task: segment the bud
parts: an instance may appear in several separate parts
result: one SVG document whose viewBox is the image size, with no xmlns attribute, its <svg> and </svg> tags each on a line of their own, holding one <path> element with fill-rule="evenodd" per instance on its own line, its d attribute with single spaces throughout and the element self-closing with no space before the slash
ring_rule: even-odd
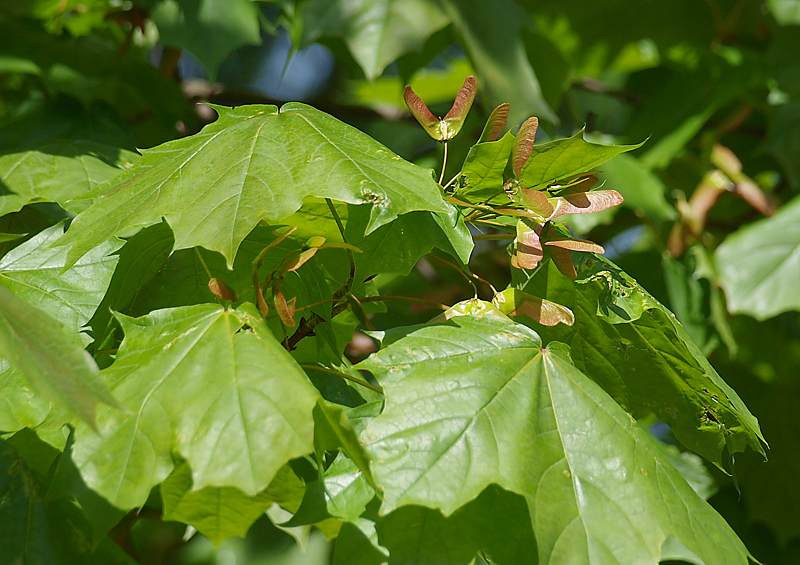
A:
<svg viewBox="0 0 800 565">
<path fill-rule="evenodd" d="M 256 300 L 258 309 L 262 316 L 265 317 L 269 314 L 269 307 L 263 293 L 262 287 L 258 286 L 256 290 Z"/>
<path fill-rule="evenodd" d="M 223 281 L 217 278 L 211 278 L 208 282 L 208 289 L 213 295 L 219 299 L 231 302 L 236 301 L 236 295 L 233 290 L 228 287 Z"/>
<path fill-rule="evenodd" d="M 298 270 L 319 251 L 319 247 L 312 247 L 301 252 L 287 262 L 283 272 L 294 272 Z"/>
<path fill-rule="evenodd" d="M 284 326 L 290 328 L 294 327 L 296 324 L 294 317 L 296 306 L 296 298 L 293 298 L 287 301 L 285 296 L 280 289 L 276 289 L 274 293 L 274 302 L 279 318 Z"/>
</svg>

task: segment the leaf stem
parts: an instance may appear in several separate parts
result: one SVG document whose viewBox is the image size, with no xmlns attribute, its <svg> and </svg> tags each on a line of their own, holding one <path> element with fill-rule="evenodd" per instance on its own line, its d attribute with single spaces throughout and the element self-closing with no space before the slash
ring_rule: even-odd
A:
<svg viewBox="0 0 800 565">
<path fill-rule="evenodd" d="M 447 189 L 449 187 L 461 176 L 461 172 L 459 172 L 451 178 L 444 186 L 443 184 L 443 189 Z"/>
<path fill-rule="evenodd" d="M 326 198 L 325 200 L 330 212 L 336 224 L 342 240 L 345 244 L 350 245 L 345 234 L 345 230 L 344 226 L 332 200 L 330 198 Z M 355 276 L 356 265 L 352 249 L 346 248 L 348 255 L 350 266 L 350 275 L 349 284 L 351 284 Z"/>
<path fill-rule="evenodd" d="M 209 279 L 214 278 L 200 251 L 198 247 L 194 247 L 195 253 L 198 259 Z"/>
<path fill-rule="evenodd" d="M 439 184 L 441 185 L 443 181 L 447 162 L 448 154 L 448 143 L 445 141 L 443 144 L 443 160 L 439 180 Z"/>
<path fill-rule="evenodd" d="M 326 367 L 318 365 L 301 363 L 300 365 L 302 368 L 317 371 L 323 373 L 329 374 L 354 383 L 379 393 L 383 394 L 382 388 L 367 381 L 346 373 L 342 372 Z"/>
</svg>

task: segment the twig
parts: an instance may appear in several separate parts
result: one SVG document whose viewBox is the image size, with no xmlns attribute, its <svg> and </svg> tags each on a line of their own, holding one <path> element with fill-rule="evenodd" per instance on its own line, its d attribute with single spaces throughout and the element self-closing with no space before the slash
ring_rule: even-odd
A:
<svg viewBox="0 0 800 565">
<path fill-rule="evenodd" d="M 299 342 L 304 338 L 315 334 L 315 330 L 316 326 L 328 320 L 314 313 L 309 319 L 301 318 L 298 329 L 290 336 L 285 340 L 284 345 L 286 349 L 290 351 L 294 350 Z M 330 319 L 332 319 L 339 314 L 347 309 L 349 305 L 348 302 L 341 302 L 332 308 Z M 334 300 L 340 300 L 342 296 L 338 296 L 339 290 L 334 296 Z"/>
</svg>

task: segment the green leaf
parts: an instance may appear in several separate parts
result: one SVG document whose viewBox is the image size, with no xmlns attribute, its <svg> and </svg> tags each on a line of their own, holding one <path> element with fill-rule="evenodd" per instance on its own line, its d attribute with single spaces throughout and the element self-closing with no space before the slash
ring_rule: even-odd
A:
<svg viewBox="0 0 800 565">
<path fill-rule="evenodd" d="M 125 410 L 99 412 L 97 434 L 83 425 L 77 428 L 73 458 L 87 484 L 121 509 L 143 505 L 151 488 L 165 479 L 173 469 L 172 453 L 177 453 L 191 466 L 194 491 L 209 487 L 235 487 L 252 497 L 267 487 L 280 467 L 290 459 L 313 451 L 313 423 L 311 414 L 318 395 L 302 371 L 274 337 L 251 306 L 229 311 L 217 305 L 202 305 L 157 311 L 137 319 L 117 315 L 126 333 L 115 362 L 102 373 Z"/>
<path fill-rule="evenodd" d="M 365 276 L 377 273 L 396 273 L 407 274 L 421 257 L 429 253 L 435 248 L 442 250 L 451 255 L 463 264 L 468 263 L 473 247 L 473 242 L 471 234 L 458 210 L 451 206 L 447 213 L 414 212 L 400 216 L 395 221 L 376 230 L 368 235 L 364 236 L 367 223 L 366 210 L 361 207 L 349 215 L 346 230 L 348 241 L 363 251 L 356 255 L 357 272 Z"/>
<path fill-rule="evenodd" d="M 28 234 L 20 233 L 0 233 L 0 243 L 5 243 L 18 240 L 24 238 Z"/>
<path fill-rule="evenodd" d="M 775 216 L 750 224 L 731 235 L 716 249 L 716 260 L 720 281 L 727 298 L 728 308 L 731 312 L 749 314 L 760 321 L 790 310 L 800 310 L 800 296 L 795 286 L 800 277 L 800 198 L 795 198 L 778 211 Z"/>
<path fill-rule="evenodd" d="M 303 25 L 303 43 L 307 44 L 326 36 L 341 37 L 368 79 L 372 80 L 380 75 L 386 67 L 402 55 L 421 48 L 429 36 L 446 25 L 449 21 L 435 3 L 428 0 L 311 0 L 303 5 L 300 15 Z"/>
<path fill-rule="evenodd" d="M 79 335 L 74 332 L 69 332 L 58 321 L 39 309 L 30 305 L 0 285 L 0 356 L 8 362 L 9 366 L 23 374 L 32 389 L 39 394 L 80 417 L 90 424 L 94 421 L 96 405 L 101 402 L 115 407 L 115 401 L 97 375 L 97 367 L 94 361 L 83 349 Z M 10 374 L 3 372 L 6 379 Z"/>
<path fill-rule="evenodd" d="M 332 517 L 351 522 L 357 521 L 375 495 L 375 492 L 357 466 L 348 458 L 339 454 L 332 464 L 325 470 L 321 478 L 308 484 L 302 503 L 293 517 L 285 525 L 290 527 L 302 525 L 315 524 Z"/>
<path fill-rule="evenodd" d="M 541 562 L 658 562 L 663 544 L 669 537 L 677 540 L 707 564 L 747 563 L 747 550 L 722 518 L 690 488 L 647 432 L 571 362 L 567 346 L 553 342 L 544 347 L 536 333 L 499 315 L 487 314 L 480 318 L 452 317 L 446 325 L 422 327 L 375 354 L 360 366 L 375 373 L 386 393 L 385 411 L 369 423 L 362 436 L 372 460 L 374 476 L 384 495 L 382 514 L 404 505 L 419 504 L 450 515 L 493 483 L 527 498 Z"/>
<path fill-rule="evenodd" d="M 580 173 L 587 172 L 599 166 L 619 154 L 636 149 L 643 144 L 629 145 L 602 145 L 589 142 L 585 139 L 583 129 L 571 137 L 540 144 L 534 145 L 532 154 L 522 169 L 519 179 L 524 187 L 542 188 L 560 181 L 568 179 Z"/>
<path fill-rule="evenodd" d="M 93 542 L 89 526 L 80 509 L 68 499 L 53 500 L 47 497 L 47 485 L 41 483 L 8 442 L 2 441 L 0 445 L 0 491 L 3 495 L 0 499 L 0 542 L 4 562 L 31 565 L 72 564 L 91 565 L 130 565 L 134 562 L 107 538 L 97 546 Z"/>
<path fill-rule="evenodd" d="M 673 433 L 686 447 L 719 465 L 724 464 L 723 453 L 733 454 L 749 447 L 763 454 L 763 439 L 756 420 L 733 389 L 726 384 L 672 314 L 651 296 L 633 279 L 608 260 L 582 254 L 578 266 L 578 280 L 572 282 L 549 266 L 541 279 L 525 290 L 571 308 L 576 318 L 572 327 L 541 328 L 545 340 L 558 340 L 569 344 L 577 367 L 595 381 L 620 404 L 638 417 L 651 412 L 670 425 Z"/>
<path fill-rule="evenodd" d="M 76 213 L 84 209 L 97 186 L 120 173 L 120 169 L 131 166 L 137 157 L 135 153 L 100 143 L 80 140 L 53 140 L 30 149 L 0 155 L 0 181 L 11 194 L 0 193 L 0 216 L 20 209 L 25 205 L 34 202 L 55 202 L 70 212 Z"/>
<path fill-rule="evenodd" d="M 164 507 L 163 520 L 178 521 L 191 525 L 217 545 L 223 540 L 233 537 L 244 537 L 250 527 L 266 510 L 273 502 L 268 489 L 253 496 L 248 496 L 238 489 L 231 487 L 207 487 L 197 491 L 192 491 L 192 471 L 186 463 L 181 463 L 161 485 L 160 490 Z"/>
<path fill-rule="evenodd" d="M 222 253 L 230 267 L 240 243 L 261 220 L 278 221 L 299 209 L 305 197 L 314 196 L 358 204 L 373 204 L 367 231 L 371 232 L 402 214 L 416 210 L 447 212 L 448 208 L 430 172 L 403 160 L 366 135 L 328 115 L 304 104 L 288 103 L 279 110 L 274 106 L 245 106 L 234 109 L 215 106 L 221 117 L 197 134 L 144 151 L 136 165 L 103 187 L 104 196 L 76 217 L 62 243 L 70 246 L 70 258 L 75 260 L 100 242 L 114 235 L 128 236 L 165 218 L 175 234 L 175 250 L 200 246 Z"/>
<path fill-rule="evenodd" d="M 166 45 L 183 48 L 197 58 L 206 70 L 211 80 L 215 80 L 220 65 L 230 53 L 240 46 L 261 44 L 258 6 L 250 0 L 161 0 L 151 14 L 151 18 L 158 28 L 160 42 Z"/>
<path fill-rule="evenodd" d="M 388 552 L 379 545 L 377 533 L 374 522 L 361 517 L 353 523 L 344 523 L 335 540 L 331 563 L 333 565 L 382 565 L 387 562 Z"/>
<path fill-rule="evenodd" d="M 800 25 L 800 1 L 796 0 L 768 0 L 767 4 L 770 11 L 773 15 L 778 23 L 785 26 L 792 25 Z"/>
<path fill-rule="evenodd" d="M 347 407 L 321 400 L 314 409 L 315 431 L 315 446 L 322 451 L 332 451 L 340 448 L 357 467 L 371 479 L 368 459 L 363 448 L 358 441 L 357 434 L 349 417 Z"/>
<path fill-rule="evenodd" d="M 36 394 L 21 371 L 12 367 L 6 359 L 0 357 L 0 432 L 15 432 L 24 428 L 35 428 L 41 424 L 51 412 L 51 403 L 45 398 Z"/>
<path fill-rule="evenodd" d="M 800 433 L 800 422 L 796 416 L 800 407 L 800 384 L 792 373 L 797 361 L 796 344 L 793 348 L 781 334 L 770 336 L 775 339 L 778 355 L 784 356 L 789 346 L 793 352 L 790 356 L 790 366 L 785 373 L 785 380 L 768 383 L 760 382 L 757 376 L 749 371 L 758 368 L 753 359 L 748 359 L 747 368 L 743 372 L 743 386 L 747 388 L 747 397 L 761 418 L 765 433 L 770 440 L 769 461 L 753 457 L 737 461 L 737 480 L 741 480 L 741 493 L 748 508 L 748 516 L 750 520 L 770 526 L 781 544 L 792 544 L 800 534 L 800 523 L 795 519 L 793 511 L 800 503 L 800 492 L 793 486 L 800 470 L 800 458 L 796 449 L 797 438 Z M 763 324 L 750 326 L 757 331 L 762 331 Z"/>
<path fill-rule="evenodd" d="M 167 224 L 163 222 L 143 230 L 127 241 L 118 252 L 118 259 L 106 292 L 91 321 L 93 332 L 97 342 L 101 344 L 112 328 L 113 311 L 125 311 L 131 304 L 136 302 L 137 297 L 146 292 L 148 283 L 160 273 L 168 259 L 173 245 L 172 234 Z"/>
<path fill-rule="evenodd" d="M 175 123 L 179 120 L 191 122 L 191 110 L 184 97 L 177 81 L 167 80 L 151 62 L 145 50 L 132 45 L 123 52 L 118 33 L 104 33 L 88 37 L 74 38 L 66 34 L 50 34 L 30 20 L 0 16 L 0 50 L 6 60 L 16 60 L 30 73 L 41 86 L 35 90 L 25 87 L 30 102 L 35 103 L 41 89 L 48 100 L 47 110 L 56 110 L 56 117 L 51 111 L 42 126 L 45 130 L 51 129 L 50 121 L 65 122 L 73 121 L 76 114 L 90 121 L 107 124 L 114 121 L 101 116 L 109 110 L 113 118 L 120 118 L 124 125 L 123 136 L 132 134 L 148 143 L 156 143 L 166 137 L 175 135 Z M 82 128 L 85 124 L 77 123 L 78 129 L 84 129 L 87 135 L 67 135 L 60 138 L 59 148 L 69 154 L 72 150 L 65 141 L 80 139 L 103 141 L 97 138 L 97 132 Z M 28 129 L 29 123 L 22 131 L 10 132 L 9 137 L 42 137 L 39 131 Z M 61 94 L 80 102 L 88 111 L 83 111 L 73 103 L 59 105 Z M 35 145 L 25 149 L 36 149 Z"/>
<path fill-rule="evenodd" d="M 474 198 L 485 199 L 503 193 L 504 174 L 516 137 L 510 132 L 506 132 L 498 141 L 488 141 L 479 143 L 471 147 L 464 163 L 461 173 L 465 181 L 465 186 L 458 190 L 459 194 L 468 195 Z"/>
<path fill-rule="evenodd" d="M 543 97 L 539 81 L 527 57 L 522 39 L 522 28 L 525 16 L 512 0 L 496 0 L 490 3 L 479 0 L 446 0 L 444 4 L 445 10 L 450 17 L 492 105 L 508 102 L 511 106 L 509 120 L 512 126 L 518 124 L 529 115 L 533 114 L 556 124 L 558 119 Z"/>
<path fill-rule="evenodd" d="M 536 551 L 536 541 L 533 536 L 528 509 L 523 498 L 493 486 L 483 491 L 479 497 L 446 518 L 440 512 L 422 507 L 406 507 L 398 509 L 378 522 L 379 539 L 390 551 L 391 562 L 400 564 L 435 563 L 443 565 L 462 565 L 471 561 L 479 551 L 491 558 L 491 563 L 499 565 L 515 565 L 532 562 Z"/>
<path fill-rule="evenodd" d="M 67 328 L 77 331 L 88 322 L 103 299 L 118 261 L 118 257 L 111 254 L 123 243 L 118 240 L 110 240 L 96 247 L 68 268 L 66 249 L 50 245 L 64 234 L 64 224 L 60 223 L 46 229 L 0 258 L 0 283 L 18 296 L 57 319 Z"/>
<path fill-rule="evenodd" d="M 345 234 L 348 242 L 359 250 L 354 256 L 358 274 L 364 277 L 378 273 L 394 273 L 407 274 L 420 258 L 435 248 L 449 254 L 463 264 L 468 263 L 473 247 L 472 236 L 457 208 L 446 203 L 447 213 L 411 212 L 400 216 L 394 221 L 367 234 L 370 213 L 368 206 L 337 206 L 337 210 L 345 225 Z M 284 221 L 297 229 L 293 237 L 299 239 L 316 235 L 324 235 L 328 240 L 341 242 L 342 238 L 325 202 L 317 199 L 308 199 L 299 212 Z"/>
</svg>

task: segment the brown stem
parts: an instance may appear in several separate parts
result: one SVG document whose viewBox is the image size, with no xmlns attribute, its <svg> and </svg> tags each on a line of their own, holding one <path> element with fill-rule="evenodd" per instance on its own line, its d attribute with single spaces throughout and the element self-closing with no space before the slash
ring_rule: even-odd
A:
<svg viewBox="0 0 800 565">
<path fill-rule="evenodd" d="M 159 66 L 159 70 L 162 75 L 163 76 L 170 79 L 178 79 L 177 70 L 178 63 L 182 54 L 181 49 L 173 47 L 165 47 L 163 51 Z"/>
<path fill-rule="evenodd" d="M 294 333 L 285 340 L 284 345 L 287 350 L 291 351 L 295 349 L 300 341 L 306 337 L 314 335 L 316 326 L 328 320 L 314 313 L 309 319 L 301 318 L 298 328 Z M 332 309 L 330 319 L 332 319 L 339 314 L 347 309 L 349 305 L 346 301 L 335 305 Z M 335 299 L 338 300 L 342 297 L 340 296 Z"/>
</svg>

